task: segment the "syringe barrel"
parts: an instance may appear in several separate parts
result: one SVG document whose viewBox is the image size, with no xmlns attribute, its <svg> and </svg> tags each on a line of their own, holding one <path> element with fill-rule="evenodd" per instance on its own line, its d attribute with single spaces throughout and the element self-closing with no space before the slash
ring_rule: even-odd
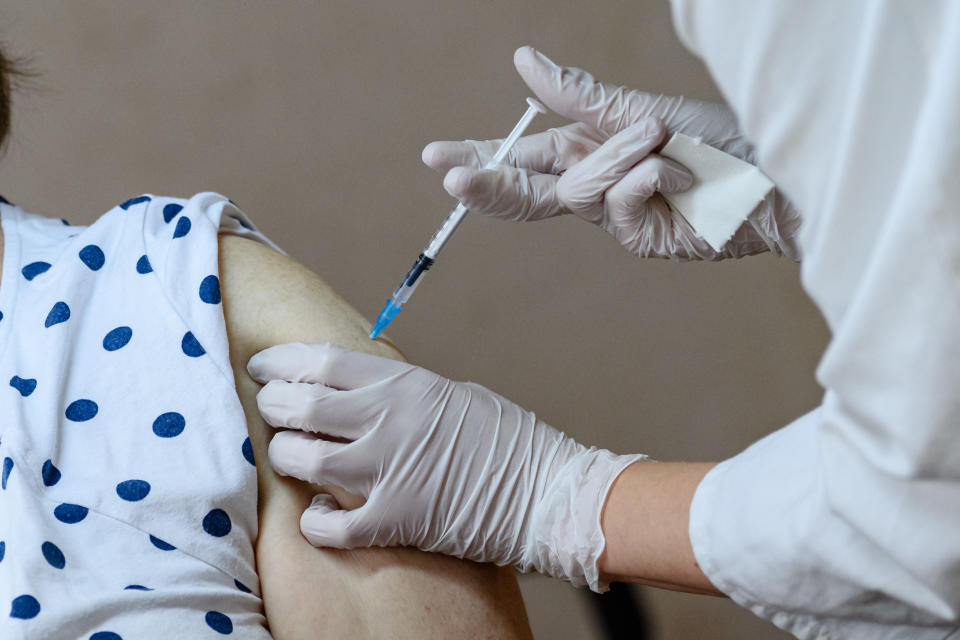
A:
<svg viewBox="0 0 960 640">
<path fill-rule="evenodd" d="M 399 304 L 405 303 L 410 297 L 418 285 L 424 272 L 428 270 L 434 263 L 433 259 L 421 253 L 400 284 L 396 289 L 393 295 L 393 300 Z"/>
<path fill-rule="evenodd" d="M 427 246 L 421 255 L 426 256 L 434 260 L 456 229 L 466 216 L 468 209 L 460 202 L 456 208 L 452 211 L 431 238 Z"/>
</svg>

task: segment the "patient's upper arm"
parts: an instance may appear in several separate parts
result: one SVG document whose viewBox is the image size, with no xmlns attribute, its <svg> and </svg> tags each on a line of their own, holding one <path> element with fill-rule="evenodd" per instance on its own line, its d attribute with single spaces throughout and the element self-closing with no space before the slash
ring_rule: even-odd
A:
<svg viewBox="0 0 960 640">
<path fill-rule="evenodd" d="M 275 475 L 269 466 L 265 449 L 274 430 L 262 422 L 256 407 L 257 384 L 246 374 L 246 361 L 259 350 L 281 342 L 333 342 L 343 347 L 400 359 L 402 355 L 385 343 L 368 340 L 369 324 L 316 275 L 294 261 L 254 241 L 234 236 L 220 237 L 221 289 L 237 391 L 245 411 L 256 460 L 259 483 L 260 534 L 255 549 L 267 619 L 276 639 L 325 637 L 376 638 L 412 637 L 421 638 L 528 638 L 529 626 L 512 569 L 494 567 L 408 549 L 366 549 L 347 551 L 313 548 L 299 532 L 299 517 L 318 489 L 297 481 Z"/>
</svg>

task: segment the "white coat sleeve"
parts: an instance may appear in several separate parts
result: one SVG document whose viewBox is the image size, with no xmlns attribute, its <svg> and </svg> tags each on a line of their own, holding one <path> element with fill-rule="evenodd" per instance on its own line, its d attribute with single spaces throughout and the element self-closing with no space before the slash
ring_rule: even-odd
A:
<svg viewBox="0 0 960 640">
<path fill-rule="evenodd" d="M 801 638 L 960 638 L 960 190 L 960 2 L 772 2 L 674 0 L 674 19 L 681 38 L 702 57 L 737 115 L 745 135 L 757 145 L 759 163 L 801 211 L 802 284 L 826 319 L 833 336 L 816 372 L 824 392 L 823 405 L 712 470 L 698 488 L 691 510 L 690 533 L 695 555 L 709 578 L 734 600 Z"/>
</svg>

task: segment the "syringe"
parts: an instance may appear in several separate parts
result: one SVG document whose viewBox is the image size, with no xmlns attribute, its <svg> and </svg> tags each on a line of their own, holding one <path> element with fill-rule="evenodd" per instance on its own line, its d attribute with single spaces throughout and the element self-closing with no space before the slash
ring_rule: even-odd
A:
<svg viewBox="0 0 960 640">
<path fill-rule="evenodd" d="M 427 246 L 419 256 L 392 295 L 379 315 L 370 334 L 371 339 L 376 338 L 383 329 L 389 325 L 409 299 L 419 283 L 422 275 L 433 265 L 437 256 L 464 218 L 468 209 L 460 202 L 433 235 Z M 484 166 L 485 169 L 493 168 L 500 164 L 510 150 L 538 113 L 546 113 L 546 109 L 539 101 L 527 97 L 528 109 L 509 134 L 503 141 L 494 155 Z"/>
</svg>

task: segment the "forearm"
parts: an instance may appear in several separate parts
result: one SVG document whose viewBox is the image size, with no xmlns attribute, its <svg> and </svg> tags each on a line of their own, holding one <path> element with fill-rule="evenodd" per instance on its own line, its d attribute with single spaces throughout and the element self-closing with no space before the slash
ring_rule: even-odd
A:
<svg viewBox="0 0 960 640">
<path fill-rule="evenodd" d="M 607 581 L 630 581 L 673 590 L 714 595 L 723 595 L 714 587 L 696 562 L 688 533 L 690 505 L 698 484 L 715 463 L 678 463 L 644 461 L 633 464 L 620 475 L 611 487 L 601 520 L 607 545 L 599 561 L 599 569 Z"/>
</svg>

